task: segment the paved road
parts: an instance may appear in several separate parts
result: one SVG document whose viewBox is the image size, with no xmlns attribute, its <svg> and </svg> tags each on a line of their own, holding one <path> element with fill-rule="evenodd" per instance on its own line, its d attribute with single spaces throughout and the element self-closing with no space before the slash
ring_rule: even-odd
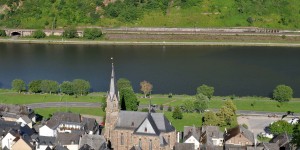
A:
<svg viewBox="0 0 300 150">
<path fill-rule="evenodd" d="M 33 109 L 36 108 L 41 108 L 58 107 L 96 107 L 96 108 L 101 106 L 100 103 L 96 103 L 84 102 L 48 102 L 46 103 L 35 103 L 25 105 Z"/>
</svg>

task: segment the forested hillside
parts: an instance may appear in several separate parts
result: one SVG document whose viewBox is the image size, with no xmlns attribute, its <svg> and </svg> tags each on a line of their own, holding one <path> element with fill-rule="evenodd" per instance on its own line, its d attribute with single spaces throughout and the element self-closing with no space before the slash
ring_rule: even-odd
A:
<svg viewBox="0 0 300 150">
<path fill-rule="evenodd" d="M 299 29 L 300 25 L 300 0 L 121 0 L 117 0 L 115 3 L 103 4 L 103 0 L 0 0 L 0 26 L 10 28 L 32 28 L 45 29 L 60 28 L 70 26 L 97 26 L 114 27 L 125 26 L 130 27 L 134 26 L 145 27 L 240 27 L 251 26 L 282 29 Z"/>
</svg>

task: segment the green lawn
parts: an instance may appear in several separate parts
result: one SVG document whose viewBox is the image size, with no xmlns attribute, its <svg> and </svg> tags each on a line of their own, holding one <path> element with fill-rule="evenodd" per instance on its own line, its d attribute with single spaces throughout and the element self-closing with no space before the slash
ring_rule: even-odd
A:
<svg viewBox="0 0 300 150">
<path fill-rule="evenodd" d="M 72 112 L 82 114 L 98 116 L 104 116 L 104 113 L 101 108 L 75 108 L 77 107 L 67 108 L 61 107 L 59 108 L 38 108 L 34 109 L 36 113 L 41 115 L 45 118 L 48 118 L 49 116 L 49 114 L 53 114 L 55 112 L 59 112 L 57 111 L 64 112 Z"/>
</svg>

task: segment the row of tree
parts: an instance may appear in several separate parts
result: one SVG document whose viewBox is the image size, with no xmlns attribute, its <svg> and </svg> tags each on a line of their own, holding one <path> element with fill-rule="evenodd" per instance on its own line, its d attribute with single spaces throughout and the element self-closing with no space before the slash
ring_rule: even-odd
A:
<svg viewBox="0 0 300 150">
<path fill-rule="evenodd" d="M 74 79 L 72 82 L 68 81 L 64 81 L 64 82 L 60 84 L 56 81 L 50 80 L 34 80 L 30 82 L 27 86 L 28 87 L 28 91 L 34 93 L 50 93 L 48 94 L 57 93 L 62 93 L 70 95 L 76 94 L 77 95 L 84 95 L 89 93 L 91 87 L 89 81 L 84 80 L 80 79 Z M 19 79 L 16 79 L 11 82 L 12 89 L 20 93 L 23 91 L 27 91 L 26 84 L 23 80 Z"/>
<path fill-rule="evenodd" d="M 101 29 L 95 28 L 85 28 L 83 33 L 83 37 L 87 39 L 94 40 L 101 37 L 102 36 L 102 32 Z M 77 31 L 77 29 L 73 27 L 69 27 L 64 30 L 62 37 L 67 38 L 77 38 L 79 37 Z M 46 36 L 45 32 L 42 30 L 37 30 L 33 32 L 32 37 L 38 39 L 45 38 Z M 0 37 L 4 37 L 7 36 L 5 30 L 0 30 Z"/>
</svg>

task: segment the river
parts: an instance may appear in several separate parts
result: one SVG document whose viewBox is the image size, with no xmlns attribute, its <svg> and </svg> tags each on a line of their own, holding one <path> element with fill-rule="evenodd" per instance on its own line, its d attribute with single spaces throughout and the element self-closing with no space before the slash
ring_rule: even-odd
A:
<svg viewBox="0 0 300 150">
<path fill-rule="evenodd" d="M 294 90 L 294 97 L 300 97 L 300 48 L 286 47 L 262 47 L 240 46 L 120 46 L 86 45 L 24 44 L 8 43 L 0 43 L 0 88 L 10 88 L 12 80 L 18 78 L 22 79 L 28 83 L 33 80 L 40 79 L 46 79 L 55 80 L 59 82 L 80 78 L 90 81 L 92 87 L 92 91 L 107 91 L 108 89 L 111 70 L 111 62 L 110 58 L 114 57 L 115 70 L 117 78 L 125 77 L 131 81 L 135 91 L 140 92 L 139 82 L 146 80 L 153 84 L 153 93 L 195 94 L 197 87 L 202 84 L 206 84 L 215 87 L 215 95 L 231 95 L 233 94 L 241 96 L 269 96 L 277 84 L 285 84 L 291 86 Z"/>
</svg>

